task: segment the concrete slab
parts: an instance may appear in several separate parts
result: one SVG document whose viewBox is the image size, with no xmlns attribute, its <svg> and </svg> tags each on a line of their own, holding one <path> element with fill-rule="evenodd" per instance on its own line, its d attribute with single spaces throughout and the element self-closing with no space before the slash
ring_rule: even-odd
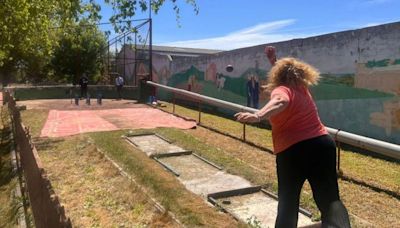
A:
<svg viewBox="0 0 400 228">
<path fill-rule="evenodd" d="M 159 161 L 171 168 L 174 172 L 179 174 L 178 178 L 186 187 L 188 189 L 196 194 L 200 195 L 204 197 L 211 193 L 252 186 L 250 182 L 241 177 L 229 174 L 210 164 L 204 161 L 196 156 L 192 154 L 193 155 L 185 155 L 179 156 L 158 158 Z"/>
<path fill-rule="evenodd" d="M 238 195 L 234 195 L 234 192 L 228 193 L 224 198 L 223 194 L 219 193 L 209 196 L 209 200 L 214 201 L 214 203 L 232 215 L 236 218 L 246 223 L 258 224 L 262 227 L 274 227 L 277 213 L 277 208 L 278 204 L 277 200 L 273 197 L 267 194 L 261 190 L 257 191 L 254 188 L 247 193 L 237 190 Z M 302 213 L 299 213 L 298 222 L 298 227 L 308 226 L 314 224 L 309 217 Z"/>
<path fill-rule="evenodd" d="M 151 156 L 155 156 L 160 154 L 164 154 L 180 152 L 184 152 L 187 151 L 180 147 L 173 144 L 157 135 L 153 134 L 149 135 L 142 135 L 130 136 L 126 137 L 130 142 L 134 144 L 138 147 L 150 157 Z"/>
</svg>

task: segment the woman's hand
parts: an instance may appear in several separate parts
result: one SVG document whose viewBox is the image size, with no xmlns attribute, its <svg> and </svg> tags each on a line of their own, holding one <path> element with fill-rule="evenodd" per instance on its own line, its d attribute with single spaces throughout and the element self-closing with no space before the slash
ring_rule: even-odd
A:
<svg viewBox="0 0 400 228">
<path fill-rule="evenodd" d="M 260 118 L 257 114 L 253 113 L 245 112 L 241 112 L 237 113 L 233 116 L 235 117 L 237 121 L 244 123 L 255 123 L 260 122 Z"/>
<path fill-rule="evenodd" d="M 275 47 L 271 46 L 266 46 L 264 50 L 265 54 L 266 54 L 269 61 L 271 65 L 274 65 L 277 60 L 276 55 L 276 51 Z"/>
</svg>

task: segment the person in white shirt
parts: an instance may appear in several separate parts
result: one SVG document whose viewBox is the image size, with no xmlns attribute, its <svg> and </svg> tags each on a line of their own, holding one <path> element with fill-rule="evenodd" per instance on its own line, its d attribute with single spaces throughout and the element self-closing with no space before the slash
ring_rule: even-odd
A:
<svg viewBox="0 0 400 228">
<path fill-rule="evenodd" d="M 115 80 L 116 88 L 117 88 L 118 98 L 116 99 L 121 100 L 122 98 L 122 90 L 124 83 L 124 78 L 119 74 L 118 74 Z"/>
</svg>

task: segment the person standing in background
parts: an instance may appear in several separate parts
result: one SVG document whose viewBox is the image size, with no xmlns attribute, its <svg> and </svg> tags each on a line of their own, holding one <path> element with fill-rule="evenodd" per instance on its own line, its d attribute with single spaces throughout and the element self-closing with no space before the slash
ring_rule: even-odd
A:
<svg viewBox="0 0 400 228">
<path fill-rule="evenodd" d="M 254 75 L 250 75 L 248 79 L 247 86 L 247 106 L 250 107 L 258 109 L 259 99 L 259 83 L 255 76 Z"/>
<path fill-rule="evenodd" d="M 117 91 L 118 96 L 117 100 L 121 100 L 122 98 L 122 91 L 124 83 L 124 78 L 119 74 L 118 74 L 115 80 L 115 83 Z"/>
<path fill-rule="evenodd" d="M 81 95 L 81 99 L 86 98 L 87 96 L 87 88 L 89 80 L 86 74 L 87 73 L 83 73 L 79 81 Z"/>
</svg>

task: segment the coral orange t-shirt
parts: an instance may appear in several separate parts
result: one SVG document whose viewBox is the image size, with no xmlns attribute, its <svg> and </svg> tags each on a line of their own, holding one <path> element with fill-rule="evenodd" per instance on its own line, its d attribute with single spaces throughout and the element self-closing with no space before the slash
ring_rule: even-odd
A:
<svg viewBox="0 0 400 228">
<path fill-rule="evenodd" d="M 283 86 L 279 86 L 272 91 L 271 98 L 276 95 L 280 95 L 287 98 L 289 102 L 288 106 L 281 112 L 275 115 L 270 117 L 270 122 L 272 126 L 272 134 L 274 149 L 274 153 L 276 154 L 283 151 L 298 142 L 320 136 L 328 134 L 327 130 L 321 122 L 318 113 L 315 103 L 308 89 L 304 87 L 298 87 L 294 88 Z"/>
</svg>

